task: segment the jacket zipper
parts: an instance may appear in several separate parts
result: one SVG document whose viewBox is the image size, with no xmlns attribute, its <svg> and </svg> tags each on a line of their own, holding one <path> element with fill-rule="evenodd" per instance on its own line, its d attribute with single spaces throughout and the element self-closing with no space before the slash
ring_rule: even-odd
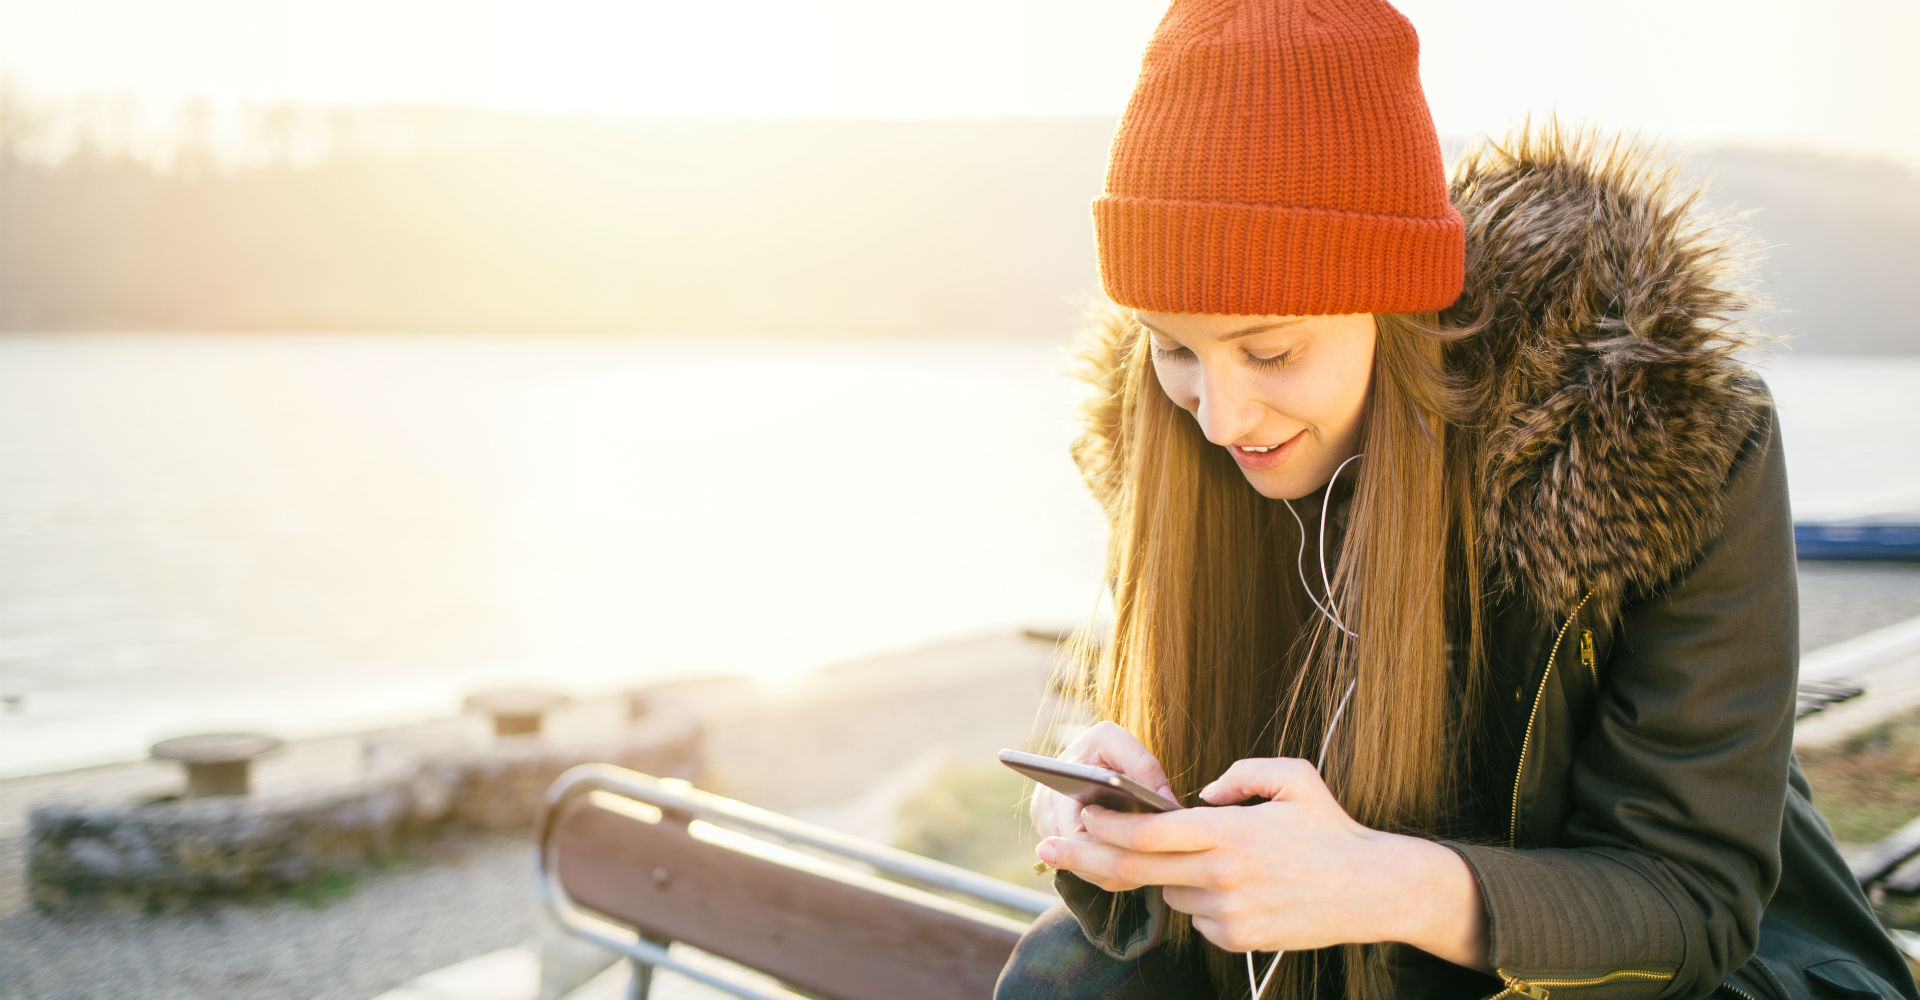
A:
<svg viewBox="0 0 1920 1000">
<path fill-rule="evenodd" d="M 1753 995 L 1742 989 L 1734 985 L 1730 978 L 1722 984 L 1724 988 L 1747 1000 L 1758 1000 Z"/>
<path fill-rule="evenodd" d="M 1509 831 L 1509 848 L 1517 845 L 1517 823 L 1521 786 L 1541 699 L 1551 679 L 1551 671 L 1567 632 L 1595 591 L 1589 590 L 1576 605 L 1557 633 L 1530 711 L 1515 780 Z M 1617 970 L 1601 976 L 1582 979 L 1558 979 L 1522 980 L 1501 970 L 1495 970 L 1506 988 L 1495 997 L 1514 995 L 1534 1000 L 1549 1000 L 1551 988 L 1593 986 L 1624 978 L 1670 981 L 1674 974 L 1640 970 Z M 1580 659 L 1597 686 L 1597 670 L 1591 631 L 1583 628 L 1580 640 Z M 1756 999 L 1735 988 L 1747 1000 Z"/>
<path fill-rule="evenodd" d="M 1490 1000 L 1509 995 L 1514 995 L 1532 998 L 1536 1000 L 1548 1000 L 1546 991 L 1503 973 L 1499 973 L 1500 977 L 1507 988 Z"/>
<path fill-rule="evenodd" d="M 1591 629 L 1583 629 L 1581 634 L 1580 651 L 1579 655 L 1582 663 L 1589 672 L 1593 688 L 1598 690 L 1596 659 Z"/>
<path fill-rule="evenodd" d="M 1581 979 L 1548 979 L 1527 981 L 1496 970 L 1507 989 L 1499 996 L 1511 993 L 1537 1000 L 1548 1000 L 1550 993 L 1549 987 L 1585 987 L 1603 984 L 1621 978 L 1636 978 L 1660 980 L 1670 980 L 1674 973 L 1661 973 L 1644 970 L 1619 970 L 1600 976 Z"/>
<path fill-rule="evenodd" d="M 1540 702 L 1549 681 L 1554 660 L 1569 628 L 1576 619 L 1579 612 L 1593 595 L 1594 591 L 1590 590 L 1574 608 L 1557 634 L 1529 715 L 1515 777 L 1512 801 L 1508 843 L 1510 848 L 1517 846 L 1517 821 L 1520 802 L 1520 790 Z"/>
</svg>

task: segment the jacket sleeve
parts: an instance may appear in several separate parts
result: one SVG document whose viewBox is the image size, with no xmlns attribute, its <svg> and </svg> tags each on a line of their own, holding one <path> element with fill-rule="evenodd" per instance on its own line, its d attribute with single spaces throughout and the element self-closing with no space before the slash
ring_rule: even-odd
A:
<svg viewBox="0 0 1920 1000">
<path fill-rule="evenodd" d="M 1161 886 L 1145 886 L 1116 894 L 1096 886 L 1068 870 L 1055 869 L 1056 891 L 1091 943 L 1110 956 L 1122 960 L 1134 960 L 1166 940 L 1168 908 L 1163 899 Z"/>
<path fill-rule="evenodd" d="M 1478 881 L 1489 926 L 1490 960 L 1512 991 L 1531 996 L 1631 998 L 1706 997 L 1756 950 L 1760 918 L 1780 879 L 1780 836 L 1791 752 L 1798 662 L 1798 606 L 1794 542 L 1778 420 L 1769 405 L 1735 460 L 1726 490 L 1724 527 L 1685 571 L 1655 594 L 1622 609 L 1621 627 L 1591 729 L 1576 748 L 1569 773 L 1570 813 L 1560 846 L 1516 849 L 1442 841 L 1464 858 Z"/>
</svg>

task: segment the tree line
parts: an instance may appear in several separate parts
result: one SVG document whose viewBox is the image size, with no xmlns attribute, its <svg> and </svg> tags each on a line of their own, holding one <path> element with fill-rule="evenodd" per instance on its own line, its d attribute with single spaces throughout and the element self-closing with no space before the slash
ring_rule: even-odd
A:
<svg viewBox="0 0 1920 1000">
<path fill-rule="evenodd" d="M 326 330 L 1062 336 L 1099 288 L 1088 202 L 1101 188 L 1112 118 L 758 119 L 530 113 L 445 105 L 261 106 L 222 110 L 201 99 L 174 108 L 168 143 L 145 142 L 124 99 L 36 106 L 0 80 L 0 330 Z M 1770 247 L 1760 276 L 1773 311 L 1762 322 L 1804 352 L 1907 353 L 1920 348 L 1901 296 L 1920 235 L 1920 177 L 1905 165 L 1792 150 L 1681 149 L 1694 180 L 1712 179 L 1707 206 L 1760 210 L 1743 223 Z M 1451 156 L 1464 142 L 1442 137 Z"/>
</svg>

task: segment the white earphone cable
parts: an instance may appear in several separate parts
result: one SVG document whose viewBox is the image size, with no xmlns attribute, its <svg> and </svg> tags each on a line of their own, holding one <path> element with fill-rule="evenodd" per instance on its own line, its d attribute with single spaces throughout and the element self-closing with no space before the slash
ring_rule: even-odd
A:
<svg viewBox="0 0 1920 1000">
<path fill-rule="evenodd" d="M 1304 523 L 1289 501 L 1283 498 L 1283 502 L 1295 520 L 1300 532 L 1299 544 L 1296 557 L 1296 569 L 1306 594 L 1318 610 L 1336 626 L 1351 637 L 1357 638 L 1357 634 L 1347 629 L 1337 613 L 1337 607 L 1329 610 L 1334 604 L 1325 557 L 1325 530 L 1328 507 L 1333 489 L 1333 485 L 1341 471 L 1354 460 L 1364 456 L 1358 452 L 1341 463 L 1330 478 L 1323 495 L 1322 511 L 1317 533 L 1317 552 L 1326 600 L 1325 606 L 1314 597 L 1306 580 L 1301 562 L 1304 557 L 1305 532 Z"/>
<path fill-rule="evenodd" d="M 1296 572 L 1309 599 L 1332 624 L 1356 640 L 1358 634 L 1348 629 L 1337 615 L 1325 562 L 1325 527 L 1327 516 L 1327 505 L 1333 490 L 1333 483 L 1348 463 L 1363 456 L 1357 453 L 1341 463 L 1330 478 L 1326 488 L 1318 531 L 1318 551 L 1326 605 L 1315 599 L 1305 578 L 1302 564 L 1305 538 L 1304 524 L 1289 502 L 1283 499 L 1300 529 L 1300 547 L 1296 557 Z M 1265 975 L 1256 980 L 1252 951 L 1244 952 L 1252 1000 L 1260 1000 L 1278 967 L 1285 951 L 1276 952 Z M 1357 683 L 1357 678 L 1351 680 L 1328 725 L 1316 762 L 1316 771 L 1322 771 L 1332 734 L 1340 719 Z"/>
</svg>

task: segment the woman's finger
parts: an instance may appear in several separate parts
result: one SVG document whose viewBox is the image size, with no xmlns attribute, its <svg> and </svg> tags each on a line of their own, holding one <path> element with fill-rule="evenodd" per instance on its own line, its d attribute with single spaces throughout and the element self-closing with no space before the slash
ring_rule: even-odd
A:
<svg viewBox="0 0 1920 1000">
<path fill-rule="evenodd" d="M 1079 819 L 1080 803 L 1047 786 L 1035 783 L 1030 814 L 1036 832 L 1043 838 L 1050 836 L 1064 835 L 1085 830 Z"/>
<path fill-rule="evenodd" d="M 1100 887 L 1116 891 L 1147 885 L 1213 885 L 1215 861 L 1207 851 L 1184 853 L 1134 852 L 1093 839 L 1049 838 L 1036 848 L 1038 855 L 1056 868 L 1068 869 Z"/>
<path fill-rule="evenodd" d="M 1245 758 L 1236 761 L 1214 781 L 1200 790 L 1199 798 L 1215 805 L 1231 804 L 1258 797 L 1274 800 L 1290 799 L 1297 800 L 1327 794 L 1317 770 L 1306 759 L 1290 757 Z"/>
<path fill-rule="evenodd" d="M 1094 763 L 1117 771 L 1156 790 L 1170 798 L 1174 798 L 1169 781 L 1160 762 L 1142 743 L 1123 727 L 1114 722 L 1102 720 L 1082 735 L 1086 756 L 1080 758 L 1083 762 Z"/>
<path fill-rule="evenodd" d="M 1168 907 L 1193 916 L 1211 916 L 1219 912 L 1227 898 L 1220 890 L 1186 885 L 1168 885 L 1163 888 L 1162 897 Z"/>
<path fill-rule="evenodd" d="M 1137 852 L 1189 852 L 1209 849 L 1219 845 L 1222 816 L 1218 810 L 1191 809 L 1162 813 L 1128 813 L 1088 804 L 1079 812 L 1079 820 L 1088 833 L 1102 842 Z"/>
</svg>

